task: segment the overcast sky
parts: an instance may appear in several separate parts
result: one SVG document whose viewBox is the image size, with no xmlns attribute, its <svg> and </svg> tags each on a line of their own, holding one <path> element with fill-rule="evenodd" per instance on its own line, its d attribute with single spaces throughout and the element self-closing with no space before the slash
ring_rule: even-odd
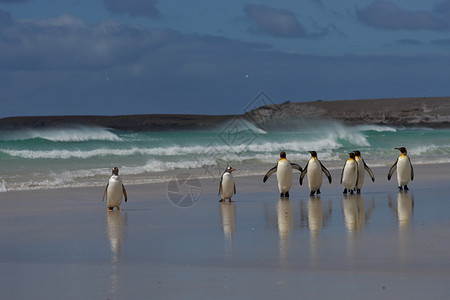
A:
<svg viewBox="0 0 450 300">
<path fill-rule="evenodd" d="M 36 115 L 189 113 L 194 114 L 241 114 L 263 90 L 271 102 L 382 98 L 401 97 L 450 96 L 450 0 L 411 1 L 407 0 L 281 0 L 277 1 L 159 0 L 0 0 L 0 118 L 9 116 Z"/>
</svg>

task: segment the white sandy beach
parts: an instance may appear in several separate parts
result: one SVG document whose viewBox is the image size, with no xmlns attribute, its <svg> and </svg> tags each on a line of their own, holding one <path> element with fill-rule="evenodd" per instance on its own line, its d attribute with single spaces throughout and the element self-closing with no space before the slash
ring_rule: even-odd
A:
<svg viewBox="0 0 450 300">
<path fill-rule="evenodd" d="M 217 203 L 217 180 L 201 180 L 200 191 L 190 194 L 187 188 L 180 189 L 180 194 L 199 198 L 193 206 L 186 208 L 175 207 L 168 196 L 168 183 L 126 186 L 130 200 L 122 205 L 123 211 L 107 213 L 106 204 L 101 202 L 103 187 L 96 188 L 44 190 L 0 193 L 0 284 L 2 299 L 272 299 L 276 298 L 393 299 L 444 299 L 450 297 L 450 216 L 450 201 L 447 189 L 450 183 L 450 165 L 415 165 L 415 178 L 408 193 L 398 193 L 395 179 L 387 181 L 387 168 L 374 168 L 376 183 L 366 181 L 361 197 L 344 197 L 339 182 L 340 170 L 332 170 L 333 184 L 324 183 L 320 199 L 310 199 L 307 185 L 299 186 L 296 172 L 290 200 L 279 200 L 275 176 L 263 184 L 262 177 L 235 177 L 238 191 L 233 203 Z"/>
</svg>

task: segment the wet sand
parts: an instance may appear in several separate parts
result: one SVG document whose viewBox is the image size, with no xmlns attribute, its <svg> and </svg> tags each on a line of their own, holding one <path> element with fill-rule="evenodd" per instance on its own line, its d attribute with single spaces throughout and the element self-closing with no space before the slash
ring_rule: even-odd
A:
<svg viewBox="0 0 450 300">
<path fill-rule="evenodd" d="M 106 204 L 101 202 L 104 188 L 65 189 L 0 193 L 0 285 L 2 299 L 272 299 L 276 298 L 391 299 L 444 299 L 450 297 L 450 197 L 447 190 L 450 183 L 450 165 L 445 165 L 415 166 L 416 177 L 407 193 L 397 191 L 395 177 L 389 182 L 386 178 L 388 168 L 374 168 L 376 183 L 369 182 L 367 175 L 361 196 L 343 196 L 339 182 L 340 170 L 331 170 L 333 184 L 324 183 L 321 198 L 310 198 L 307 185 L 299 187 L 297 171 L 290 199 L 279 199 L 275 176 L 263 184 L 262 177 L 236 177 L 238 195 L 233 203 L 217 203 L 217 180 L 188 181 L 190 187 L 181 185 L 177 193 L 175 183 L 127 186 L 129 201 L 122 205 L 123 211 L 107 213 Z"/>
</svg>

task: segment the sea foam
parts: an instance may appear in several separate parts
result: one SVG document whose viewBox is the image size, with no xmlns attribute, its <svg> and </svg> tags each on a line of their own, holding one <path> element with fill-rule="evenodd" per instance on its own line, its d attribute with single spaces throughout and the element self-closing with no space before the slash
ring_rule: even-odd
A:
<svg viewBox="0 0 450 300">
<path fill-rule="evenodd" d="M 76 127 L 64 128 L 38 129 L 27 129 L 15 131 L 8 131 L 0 134 L 0 140 L 7 141 L 35 139 L 42 139 L 54 142 L 78 142 L 99 140 L 102 141 L 121 141 L 121 138 L 107 129 L 101 127 L 97 127 L 75 126 Z"/>
</svg>

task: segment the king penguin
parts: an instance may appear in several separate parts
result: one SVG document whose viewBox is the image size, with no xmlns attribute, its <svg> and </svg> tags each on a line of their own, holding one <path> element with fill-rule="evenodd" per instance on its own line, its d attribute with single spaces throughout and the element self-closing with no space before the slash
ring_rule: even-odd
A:
<svg viewBox="0 0 450 300">
<path fill-rule="evenodd" d="M 120 210 L 120 205 L 122 201 L 122 197 L 124 197 L 127 203 L 127 195 L 126 190 L 123 184 L 121 179 L 118 174 L 119 170 L 116 166 L 112 171 L 112 175 L 110 178 L 105 190 L 103 198 L 104 199 L 106 194 L 106 196 L 108 211 L 113 211 L 115 206 L 119 212 Z"/>
<path fill-rule="evenodd" d="M 264 184 L 270 176 L 276 172 L 277 174 L 278 187 L 280 192 L 280 197 L 289 197 L 289 191 L 292 185 L 292 168 L 302 172 L 302 169 L 300 165 L 294 163 L 290 163 L 286 158 L 286 154 L 283 150 L 280 154 L 280 159 L 277 165 L 268 171 L 263 178 Z"/>
<path fill-rule="evenodd" d="M 315 193 L 319 194 L 321 193 L 320 189 L 322 184 L 322 171 L 326 175 L 330 184 L 331 184 L 332 180 L 330 172 L 326 169 L 317 157 L 316 151 L 309 151 L 311 155 L 310 159 L 301 173 L 299 181 L 300 185 L 302 185 L 303 179 L 306 173 L 307 175 L 309 188 L 310 190 L 310 196 L 314 196 Z"/>
<path fill-rule="evenodd" d="M 358 164 L 355 159 L 355 154 L 353 153 L 349 153 L 349 158 L 346 162 L 343 168 L 341 175 L 341 179 L 340 183 L 344 186 L 344 191 L 342 192 L 346 195 L 348 190 L 352 195 L 358 183 Z"/>
<path fill-rule="evenodd" d="M 221 196 L 221 200 L 218 201 L 220 202 L 224 201 L 227 199 L 231 202 L 232 202 L 231 198 L 233 194 L 236 194 L 236 189 L 235 182 L 232 175 L 232 171 L 236 170 L 230 167 L 227 167 L 227 168 L 222 175 L 221 178 L 219 186 L 219 195 Z"/>
<path fill-rule="evenodd" d="M 370 176 L 373 182 L 376 180 L 372 171 L 365 162 L 361 155 L 360 151 L 356 150 L 355 152 L 354 150 L 355 158 L 355 159 L 358 164 L 358 183 L 356 187 L 356 190 L 358 194 L 361 192 L 361 189 L 364 182 L 365 172 L 363 171 L 367 171 L 367 172 Z"/>
<path fill-rule="evenodd" d="M 390 169 L 388 173 L 388 179 L 389 181 L 397 168 L 397 175 L 398 187 L 400 191 L 404 189 L 405 190 L 409 190 L 407 184 L 414 179 L 414 173 L 412 165 L 410 159 L 407 155 L 407 150 L 405 147 L 393 148 L 400 151 L 401 155 L 397 159 Z"/>
</svg>

